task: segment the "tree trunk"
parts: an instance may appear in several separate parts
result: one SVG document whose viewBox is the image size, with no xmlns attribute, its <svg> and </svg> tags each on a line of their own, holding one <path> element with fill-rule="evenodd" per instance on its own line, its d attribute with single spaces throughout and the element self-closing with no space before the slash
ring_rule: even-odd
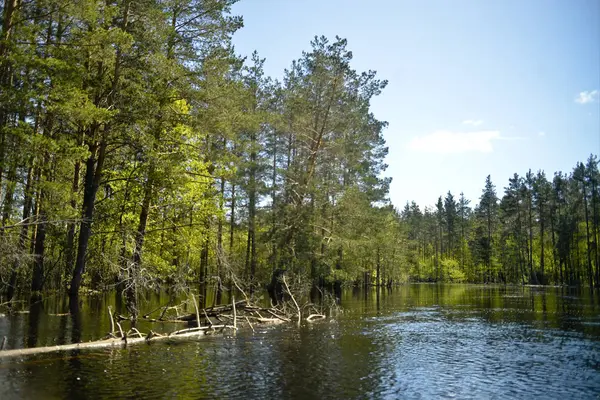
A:
<svg viewBox="0 0 600 400">
<path fill-rule="evenodd" d="M 45 205 L 42 203 L 38 216 L 37 234 L 36 236 L 34 248 L 34 261 L 32 278 L 31 289 L 34 292 L 38 292 L 42 290 L 44 279 L 44 256 L 46 233 L 46 214 L 44 210 Z M 43 191 L 40 195 L 40 202 L 44 203 L 44 194 Z"/>
<path fill-rule="evenodd" d="M 218 281 L 216 285 L 216 293 L 215 300 L 216 304 L 220 304 L 222 296 L 223 272 L 222 257 L 224 256 L 223 243 L 223 217 L 222 219 L 224 205 L 225 187 L 225 179 L 221 177 L 220 191 L 219 208 L 221 213 L 218 220 L 217 235 L 217 257 L 216 261 L 217 271 L 217 275 Z"/>
<path fill-rule="evenodd" d="M 277 261 L 277 241 L 275 238 L 277 216 L 276 213 L 276 201 L 277 179 L 277 132 L 273 129 L 273 148 L 272 171 L 271 196 L 272 201 L 271 208 L 272 219 L 271 236 L 271 246 L 272 246 L 270 259 L 273 270 L 275 269 L 278 264 Z"/>
<path fill-rule="evenodd" d="M 205 226 L 204 235 L 205 235 L 202 246 L 200 258 L 200 278 L 199 283 L 204 286 L 207 280 L 209 248 L 209 244 L 210 224 L 209 217 L 206 217 L 205 222 Z"/>
<path fill-rule="evenodd" d="M 247 265 L 249 264 L 249 277 L 251 284 L 254 280 L 256 272 L 256 254 L 255 231 L 256 199 L 257 199 L 256 186 L 256 170 L 257 154 L 255 149 L 256 143 L 256 134 L 253 132 L 250 136 L 251 141 L 250 166 L 249 188 L 248 192 L 249 198 L 249 209 L 248 232 L 248 248 L 247 253 L 249 256 L 249 263 L 247 256 Z"/>
<path fill-rule="evenodd" d="M 597 236 L 598 228 L 598 224 L 597 205 L 598 197 L 596 187 L 596 182 L 592 179 L 592 212 L 593 232 L 594 238 L 593 236 L 594 244 L 593 248 L 595 256 L 594 258 L 595 264 L 595 287 L 600 289 L 600 259 L 598 249 L 598 234 Z"/>
<path fill-rule="evenodd" d="M 552 249 L 552 255 L 553 257 L 552 266 L 554 273 L 553 272 L 554 277 L 554 281 L 558 280 L 557 266 L 556 262 L 557 254 L 556 247 L 555 230 L 554 221 L 553 208 L 551 208 L 550 211 L 550 221 Z"/>
<path fill-rule="evenodd" d="M 232 182 L 231 187 L 231 194 L 230 213 L 229 236 L 229 254 L 232 255 L 233 253 L 234 236 L 235 218 L 235 208 L 236 204 L 235 183 Z"/>
<path fill-rule="evenodd" d="M 14 191 L 16 184 L 16 178 L 17 162 L 18 161 L 14 160 L 11 166 L 5 186 L 6 186 L 6 190 L 2 212 L 2 223 L 1 221 L 2 228 L 1 230 L 3 234 L 3 229 L 8 222 L 12 211 L 14 200 Z"/>
<path fill-rule="evenodd" d="M 73 268 L 73 264 L 75 256 L 75 250 L 74 246 L 75 240 L 76 223 L 72 222 L 67 225 L 69 226 L 67 234 L 66 253 L 66 270 L 69 271 Z M 80 161 L 76 161 L 74 168 L 73 179 L 71 191 L 73 197 L 70 203 L 71 207 L 75 210 L 77 206 L 76 202 L 75 197 L 79 189 L 80 170 L 81 166 Z"/>
<path fill-rule="evenodd" d="M 21 228 L 17 250 L 17 255 L 21 254 L 25 249 L 26 242 L 28 238 L 28 231 L 29 225 L 27 220 L 29 219 L 32 205 L 31 187 L 33 176 L 33 156 L 28 171 L 24 194 L 24 203 L 22 213 L 22 220 L 25 221 Z M 13 267 L 11 272 L 8 290 L 8 300 L 11 301 L 15 293 L 18 275 L 18 271 L 20 263 L 18 257 L 17 257 L 13 263 Z"/>
<path fill-rule="evenodd" d="M 533 270 L 533 207 L 531 195 L 528 201 L 528 228 L 529 238 L 528 255 L 528 259 L 530 278 L 530 283 L 533 284 L 533 283 L 538 284 L 537 278 Z"/>
<path fill-rule="evenodd" d="M 585 219 L 586 227 L 586 242 L 587 268 L 588 280 L 590 287 L 593 287 L 593 278 L 591 256 L 591 246 L 590 242 L 589 221 L 586 187 L 585 183 L 582 181 L 583 192 L 584 208 Z"/>
<path fill-rule="evenodd" d="M 46 234 L 47 213 L 46 212 L 46 192 L 42 186 L 37 189 L 39 190 L 37 204 L 38 208 L 37 215 L 37 230 L 34 247 L 34 261 L 31 288 L 33 292 L 38 292 L 42 290 L 44 279 L 44 257 Z M 40 174 L 40 178 L 37 183 L 39 187 L 45 176 L 48 181 L 50 181 L 49 174 L 49 166 L 50 158 L 48 153 L 46 152 L 43 158 L 42 166 L 40 167 L 44 171 Z M 52 124 L 48 123 L 49 128 Z"/>
<path fill-rule="evenodd" d="M 380 285 L 381 267 L 380 258 L 380 248 L 378 245 L 376 255 L 377 253 L 376 260 L 376 285 L 378 289 Z"/>
<path fill-rule="evenodd" d="M 128 273 L 126 287 L 126 305 L 129 313 L 132 319 L 136 320 L 138 315 L 137 302 L 137 283 L 141 262 L 141 258 L 145 236 L 148 217 L 153 189 L 153 182 L 154 168 L 151 167 L 147 179 L 144 190 L 144 196 L 140 213 L 138 225 L 135 238 L 135 245 L 131 265 L 127 271 Z"/>
<path fill-rule="evenodd" d="M 488 271 L 487 272 L 488 276 L 485 278 L 488 279 L 491 274 L 491 255 L 492 251 L 491 230 L 491 205 L 488 204 L 487 209 L 487 222 L 488 238 L 487 247 L 488 247 L 486 256 L 487 260 L 487 267 Z"/>
<path fill-rule="evenodd" d="M 82 207 L 82 220 L 80 223 L 80 231 L 78 241 L 78 246 L 77 257 L 69 291 L 70 296 L 77 296 L 80 287 L 83 274 L 85 270 L 85 264 L 88 244 L 90 239 L 96 194 L 102 175 L 107 143 L 103 139 L 99 142 L 93 142 L 89 146 L 90 155 L 86 162 L 86 173 L 84 179 L 84 195 Z M 99 127 L 97 125 L 92 129 L 97 131 Z"/>
<path fill-rule="evenodd" d="M 541 283 L 546 283 L 545 274 L 545 268 L 544 245 L 545 222 L 545 217 L 543 214 L 543 208 L 540 204 L 540 240 L 541 244 L 540 257 L 541 281 Z"/>
</svg>

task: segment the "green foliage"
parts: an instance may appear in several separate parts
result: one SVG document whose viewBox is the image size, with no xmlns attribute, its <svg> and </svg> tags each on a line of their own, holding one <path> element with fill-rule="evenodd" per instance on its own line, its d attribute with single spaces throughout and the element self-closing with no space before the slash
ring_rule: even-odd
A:
<svg viewBox="0 0 600 400">
<path fill-rule="evenodd" d="M 467 277 L 465 273 L 462 270 L 461 272 L 458 260 L 452 259 L 444 259 L 442 263 L 443 270 L 446 271 L 448 281 L 456 283 L 462 283 L 466 281 Z"/>
<path fill-rule="evenodd" d="M 71 277 L 83 272 L 83 284 L 100 287 L 118 282 L 129 288 L 137 285 L 207 283 L 231 286 L 232 277 L 250 289 L 269 281 L 273 270 L 281 267 L 311 283 L 388 284 L 409 281 L 576 283 L 600 284 L 597 244 L 599 229 L 598 165 L 595 155 L 577 166 L 571 175 L 558 173 L 551 182 L 541 172 L 512 177 L 500 200 L 489 175 L 478 205 L 472 208 L 462 194 L 457 198 L 449 192 L 438 200 L 435 208 L 420 209 L 413 201 L 399 213 L 387 200 L 390 179 L 385 177 L 387 148 L 382 134 L 388 123 L 375 118 L 370 104 L 388 85 L 373 71 L 355 71 L 351 53 L 346 39 L 315 37 L 306 51 L 286 69 L 281 83 L 264 75 L 264 60 L 255 52 L 247 59 L 235 54 L 230 38 L 242 25 L 242 18 L 229 14 L 234 0 L 172 0 L 160 2 L 122 0 L 111 2 L 38 0 L 21 3 L 14 12 L 5 12 L 0 44 L 0 276 L 10 294 L 17 287 L 65 288 Z"/>
<path fill-rule="evenodd" d="M 449 192 L 444 201 L 439 197 L 435 212 L 427 208 L 422 213 L 416 204 L 407 204 L 401 215 L 402 221 L 408 229 L 408 261 L 410 265 L 411 281 L 491 282 L 543 284 L 585 284 L 597 286 L 600 281 L 600 258 L 595 245 L 599 233 L 598 163 L 592 154 L 586 164 L 578 163 L 571 176 L 558 172 L 550 183 L 542 170 L 535 174 L 529 171 L 522 177 L 516 174 L 510 178 L 502 198 L 498 200 L 493 183 L 488 175 L 479 203 L 472 212 L 462 194 L 457 204 Z"/>
</svg>

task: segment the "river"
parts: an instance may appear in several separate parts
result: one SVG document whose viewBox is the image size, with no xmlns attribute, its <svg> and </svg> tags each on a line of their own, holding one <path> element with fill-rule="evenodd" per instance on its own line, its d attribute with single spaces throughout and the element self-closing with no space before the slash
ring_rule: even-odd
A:
<svg viewBox="0 0 600 400">
<path fill-rule="evenodd" d="M 293 324 L 240 330 L 235 336 L 205 336 L 201 340 L 173 344 L 161 343 L 91 351 L 74 351 L 0 360 L 0 399 L 129 398 L 141 399 L 202 398 L 299 398 L 316 399 L 387 398 L 391 399 L 450 398 L 595 399 L 600 395 L 600 303 L 598 295 L 584 289 L 458 285 L 412 284 L 388 290 L 345 290 L 341 300 L 342 311 L 326 321 L 298 326 Z M 78 320 L 63 314 L 68 308 L 65 299 L 50 297 L 17 315 L 0 317 L 0 336 L 8 336 L 7 347 L 14 348 L 69 343 L 75 340 L 89 341 L 103 336 L 109 331 L 107 306 L 122 307 L 116 294 L 83 296 Z M 148 309 L 165 303 L 165 297 L 157 295 L 147 298 Z M 158 331 L 180 328 L 165 324 L 152 327 Z"/>
</svg>

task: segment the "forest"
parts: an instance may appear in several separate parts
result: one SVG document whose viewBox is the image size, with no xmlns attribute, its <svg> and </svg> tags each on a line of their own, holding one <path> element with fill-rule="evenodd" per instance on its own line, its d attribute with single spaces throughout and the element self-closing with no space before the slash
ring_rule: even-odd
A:
<svg viewBox="0 0 600 400">
<path fill-rule="evenodd" d="M 512 176 L 501 192 L 488 176 L 477 206 L 449 192 L 432 208 L 410 203 L 400 210 L 387 199 L 391 178 L 385 176 L 387 148 L 383 135 L 387 123 L 376 118 L 369 103 L 387 87 L 375 72 L 352 69 L 352 53 L 345 38 L 314 37 L 308 50 L 292 61 L 280 81 L 264 75 L 264 60 L 256 52 L 248 56 L 237 55 L 230 39 L 243 24 L 242 17 L 230 14 L 235 0 L 3 0 L 0 42 L 0 290 L 9 301 L 20 294 L 63 290 L 75 297 L 81 290 L 119 289 L 132 305 L 141 289 L 159 287 L 179 288 L 200 285 L 216 288 L 217 297 L 237 284 L 250 291 L 263 289 L 277 271 L 287 271 L 298 286 L 391 285 L 410 281 L 579 285 L 600 286 L 600 258 L 597 247 L 600 224 L 598 160 L 594 154 L 570 171 L 548 177 L 541 171 Z"/>
</svg>

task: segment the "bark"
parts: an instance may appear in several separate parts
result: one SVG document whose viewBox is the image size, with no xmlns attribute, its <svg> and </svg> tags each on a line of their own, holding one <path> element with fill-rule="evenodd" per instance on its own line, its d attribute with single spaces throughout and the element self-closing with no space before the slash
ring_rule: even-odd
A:
<svg viewBox="0 0 600 400">
<path fill-rule="evenodd" d="M 204 238 L 201 251 L 200 258 L 200 278 L 199 276 L 200 289 L 202 296 L 200 299 L 205 305 L 206 297 L 206 285 L 208 277 L 209 248 L 210 219 L 206 216 L 205 223 Z"/>
<path fill-rule="evenodd" d="M 34 260 L 31 287 L 32 292 L 41 291 L 44 283 L 44 257 L 46 234 L 46 230 L 47 214 L 45 210 L 46 206 L 46 192 L 42 187 L 39 190 L 37 202 L 38 207 L 37 216 L 37 229 L 34 246 Z M 46 171 L 40 175 L 39 185 L 44 176 L 48 177 L 49 161 L 49 156 L 46 151 L 43 158 L 43 163 L 42 168 Z"/>
<path fill-rule="evenodd" d="M 42 290 L 44 279 L 44 256 L 46 233 L 46 214 L 42 207 L 38 219 L 39 223 L 34 248 L 34 261 L 32 278 L 31 289 L 34 292 Z"/>
<path fill-rule="evenodd" d="M 222 295 L 223 267 L 222 263 L 223 251 L 223 218 L 220 216 L 218 220 L 217 235 L 217 261 L 216 259 L 217 273 L 218 281 L 216 286 L 216 290 L 215 301 L 217 304 L 221 302 Z M 219 207 L 220 211 L 223 216 L 224 199 L 225 191 L 225 179 L 221 177 Z"/>
<path fill-rule="evenodd" d="M 271 232 L 272 238 L 271 242 L 272 246 L 272 250 L 270 260 L 274 269 L 277 264 L 277 242 L 275 238 L 277 216 L 276 209 L 277 171 L 277 137 L 274 129 L 273 144 L 272 174 L 271 181 L 272 179 L 271 188 L 271 196 L 272 202 L 271 206 L 272 214 L 272 222 Z"/>
<path fill-rule="evenodd" d="M 153 168 L 151 168 L 144 190 L 144 196 L 140 213 L 139 222 L 136 233 L 135 240 L 135 246 L 132 258 L 132 264 L 128 270 L 128 276 L 126 290 L 126 305 L 129 313 L 133 320 L 137 319 L 138 312 L 137 305 L 137 280 L 142 258 L 142 251 L 145 238 L 148 217 L 153 189 L 153 177 L 154 173 Z"/>
<path fill-rule="evenodd" d="M 28 238 L 28 231 L 29 225 L 27 222 L 29 218 L 32 205 L 31 187 L 31 183 L 33 176 L 33 158 L 28 171 L 24 193 L 24 203 L 22 213 L 22 220 L 25 221 L 21 228 L 17 249 L 17 254 L 20 254 L 24 252 L 26 243 Z M 9 284 L 7 296 L 9 301 L 14 297 L 17 282 L 19 265 L 19 260 L 15 259 L 13 263 Z"/>
<path fill-rule="evenodd" d="M 23 356 L 34 355 L 53 352 L 60 352 L 76 350 L 93 349 L 116 347 L 124 347 L 131 345 L 162 341 L 188 340 L 201 337 L 210 329 L 215 330 L 229 328 L 225 325 L 216 325 L 218 326 L 195 328 L 176 334 L 161 335 L 155 334 L 138 337 L 112 338 L 90 342 L 68 344 L 64 345 L 8 350 L 0 351 L 0 358 L 23 357 Z"/>
<path fill-rule="evenodd" d="M 249 276 L 250 282 L 254 281 L 256 270 L 256 254 L 255 231 L 256 199 L 257 199 L 256 186 L 256 170 L 257 154 L 255 149 L 256 143 L 256 134 L 252 133 L 250 136 L 251 141 L 250 145 L 252 149 L 250 155 L 250 172 L 248 189 L 249 203 L 248 235 L 247 236 L 248 243 L 246 261 L 246 266 L 249 271 Z"/>
<path fill-rule="evenodd" d="M 70 223 L 67 234 L 66 253 L 66 268 L 68 272 L 73 268 L 73 264 L 75 255 L 75 250 L 74 246 L 75 240 L 76 223 Z M 77 206 L 76 202 L 75 197 L 79 189 L 80 170 L 81 166 L 80 162 L 76 161 L 74 168 L 73 181 L 71 190 L 73 198 L 70 202 L 71 207 L 76 210 Z"/>
<path fill-rule="evenodd" d="M 94 211 L 94 205 L 97 192 L 102 175 L 107 143 L 103 139 L 99 142 L 92 142 L 89 146 L 90 155 L 86 161 L 86 172 L 84 178 L 84 195 L 82 207 L 82 219 L 80 223 L 80 229 L 78 241 L 77 257 L 75 262 L 75 266 L 69 292 L 70 296 L 77 296 L 84 271 L 88 245 L 91 234 L 91 230 Z M 97 126 L 92 129 L 98 130 Z"/>
<path fill-rule="evenodd" d="M 235 214 L 236 198 L 235 190 L 236 188 L 235 183 L 231 183 L 231 194 L 230 213 L 229 236 L 229 253 L 232 254 L 234 241 Z"/>
</svg>

